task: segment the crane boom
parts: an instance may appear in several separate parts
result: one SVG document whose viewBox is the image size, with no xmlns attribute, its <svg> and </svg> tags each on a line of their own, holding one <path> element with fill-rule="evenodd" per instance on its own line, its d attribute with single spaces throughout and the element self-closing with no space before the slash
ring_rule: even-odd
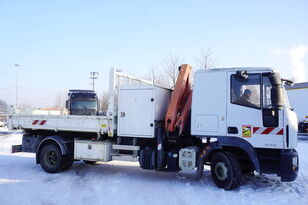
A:
<svg viewBox="0 0 308 205">
<path fill-rule="evenodd" d="M 170 103 L 168 107 L 167 113 L 165 119 L 165 130 L 169 133 L 173 133 L 173 135 L 180 136 L 184 129 L 190 112 L 191 106 L 192 95 L 191 86 L 191 77 L 190 79 L 191 71 L 191 66 L 187 64 L 184 64 L 179 67 L 179 74 L 175 86 L 174 90 L 172 94 Z"/>
</svg>

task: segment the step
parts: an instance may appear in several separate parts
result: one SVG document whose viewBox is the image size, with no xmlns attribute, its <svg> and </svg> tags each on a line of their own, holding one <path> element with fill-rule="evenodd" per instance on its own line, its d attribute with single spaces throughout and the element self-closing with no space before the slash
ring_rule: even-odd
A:
<svg viewBox="0 0 308 205">
<path fill-rule="evenodd" d="M 112 160 L 121 161 L 125 161 L 138 162 L 139 160 L 137 156 L 125 154 L 120 154 L 115 153 L 111 154 L 112 156 Z"/>
<path fill-rule="evenodd" d="M 114 144 L 112 147 L 113 149 L 118 150 L 127 150 L 136 151 L 140 150 L 140 146 L 126 145 L 122 145 Z"/>
</svg>

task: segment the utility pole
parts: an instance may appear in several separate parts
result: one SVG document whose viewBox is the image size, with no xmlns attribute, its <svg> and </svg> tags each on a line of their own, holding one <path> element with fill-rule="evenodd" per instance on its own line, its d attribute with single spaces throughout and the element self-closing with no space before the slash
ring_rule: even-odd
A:
<svg viewBox="0 0 308 205">
<path fill-rule="evenodd" d="M 18 103 L 18 67 L 20 67 L 20 65 L 18 64 L 14 64 L 14 65 L 16 69 L 16 89 L 15 104 L 15 109 L 17 109 Z"/>
<path fill-rule="evenodd" d="M 95 81 L 98 77 L 98 72 L 90 72 L 90 78 L 92 81 L 91 85 L 92 83 L 92 90 L 94 90 L 95 86 Z"/>
</svg>

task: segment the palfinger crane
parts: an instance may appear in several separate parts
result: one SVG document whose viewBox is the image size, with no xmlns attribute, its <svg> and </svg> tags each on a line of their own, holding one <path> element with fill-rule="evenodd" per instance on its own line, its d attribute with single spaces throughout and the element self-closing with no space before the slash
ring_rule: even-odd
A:
<svg viewBox="0 0 308 205">
<path fill-rule="evenodd" d="M 181 135 L 187 126 L 187 122 L 190 113 L 191 107 L 192 98 L 191 81 L 191 66 L 187 64 L 179 66 L 179 74 L 175 86 L 174 90 L 172 93 L 171 101 L 170 101 L 165 119 L 165 129 L 167 133 L 168 138 L 175 138 Z"/>
</svg>

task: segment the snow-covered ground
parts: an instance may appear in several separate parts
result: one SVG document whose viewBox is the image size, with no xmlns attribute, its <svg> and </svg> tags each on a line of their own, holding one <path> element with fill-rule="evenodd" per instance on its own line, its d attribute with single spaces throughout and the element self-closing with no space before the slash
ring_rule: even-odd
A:
<svg viewBox="0 0 308 205">
<path fill-rule="evenodd" d="M 20 204 L 24 205 L 41 204 L 47 205 L 60 204 L 139 204 L 230 204 L 256 204 L 260 205 L 267 204 L 308 204 L 308 142 L 303 137 L 298 146 L 298 150 L 300 157 L 300 169 L 298 178 L 294 182 L 286 183 L 279 182 L 279 178 L 272 176 L 258 176 L 245 178 L 241 187 L 236 190 L 230 191 L 225 191 L 216 187 L 211 178 L 208 169 L 205 173 L 204 180 L 198 181 L 194 181 L 194 172 L 184 172 L 174 173 L 150 171 L 139 168 L 137 163 L 119 162 L 102 163 L 94 166 L 86 165 L 81 162 L 75 162 L 72 168 L 64 172 L 56 174 L 49 174 L 44 172 L 39 165 L 35 165 L 35 159 L 34 154 L 24 153 L 11 154 L 10 151 L 11 144 L 21 144 L 21 133 L 15 133 L 10 134 L 3 130 L 0 130 L 0 205 L 13 204 Z"/>
</svg>

